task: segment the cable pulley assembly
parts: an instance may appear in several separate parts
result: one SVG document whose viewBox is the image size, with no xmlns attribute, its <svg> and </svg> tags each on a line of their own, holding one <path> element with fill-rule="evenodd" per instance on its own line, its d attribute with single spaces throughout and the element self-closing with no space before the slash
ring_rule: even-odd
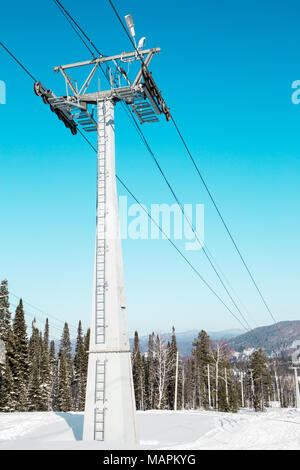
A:
<svg viewBox="0 0 300 470">
<path fill-rule="evenodd" d="M 146 87 L 147 92 L 148 90 L 147 96 L 149 92 L 150 96 L 154 101 L 157 107 L 161 113 L 165 114 L 167 122 L 171 120 L 171 115 L 169 109 L 166 104 L 163 98 L 162 97 L 161 93 L 156 84 L 152 76 L 152 74 L 144 64 L 142 66 L 142 72 L 144 80 L 143 87 L 144 85 L 144 91 Z"/>
<path fill-rule="evenodd" d="M 70 129 L 72 134 L 75 135 L 77 134 L 77 125 L 74 120 L 72 115 L 69 111 L 65 105 L 62 106 L 59 99 L 55 96 L 53 92 L 42 85 L 40 81 L 34 83 L 34 91 L 36 95 L 42 98 L 44 103 L 49 105 L 52 112 L 54 112 L 60 120 L 64 123 L 66 127 Z"/>
</svg>

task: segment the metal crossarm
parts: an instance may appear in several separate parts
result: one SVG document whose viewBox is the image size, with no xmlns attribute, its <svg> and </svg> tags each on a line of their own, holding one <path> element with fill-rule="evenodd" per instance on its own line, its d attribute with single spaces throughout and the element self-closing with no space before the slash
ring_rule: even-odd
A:
<svg viewBox="0 0 300 470">
<path fill-rule="evenodd" d="M 96 131 L 96 123 L 88 112 L 88 106 L 95 104 L 100 100 L 111 99 L 115 102 L 124 101 L 130 106 L 132 111 L 138 118 L 141 124 L 160 121 L 157 116 L 161 114 L 165 114 L 167 120 L 170 120 L 170 113 L 152 76 L 148 69 L 151 60 L 154 55 L 160 52 L 160 48 L 149 49 L 129 52 L 124 52 L 120 54 L 107 57 L 103 56 L 86 61 L 54 67 L 54 72 L 60 72 L 64 78 L 67 92 L 67 96 L 63 97 L 59 99 L 51 98 L 52 104 L 58 112 L 63 114 L 66 118 L 67 123 L 72 122 L 70 126 L 71 130 L 77 125 L 81 125 L 85 132 L 91 132 Z M 112 63 L 113 70 L 109 65 L 107 77 L 110 82 L 111 89 L 89 93 L 88 89 L 90 85 L 98 67 L 109 64 Z M 77 83 L 67 75 L 68 69 L 75 69 L 92 65 L 92 68 L 78 91 Z M 142 61 L 141 67 L 132 83 L 121 64 L 134 62 L 136 61 Z M 84 109 L 83 113 L 70 112 L 74 106 Z M 125 81 L 124 85 L 121 84 Z"/>
</svg>

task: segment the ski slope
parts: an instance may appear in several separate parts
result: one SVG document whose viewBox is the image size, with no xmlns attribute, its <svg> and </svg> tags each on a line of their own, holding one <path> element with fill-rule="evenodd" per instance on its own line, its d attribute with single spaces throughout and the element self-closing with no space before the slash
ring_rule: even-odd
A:
<svg viewBox="0 0 300 470">
<path fill-rule="evenodd" d="M 212 411 L 150 411 L 137 413 L 137 422 L 140 438 L 140 449 L 163 449 L 176 450 L 219 449 L 237 450 L 254 449 L 300 449 L 300 411 L 293 409 L 272 408 L 263 413 L 258 413 L 248 410 L 242 410 L 238 413 L 219 413 Z M 9 449 L 104 449 L 103 444 L 99 442 L 82 442 L 83 413 L 32 412 L 34 413 L 0 413 L 0 450 Z M 109 449 L 122 448 L 119 446 L 110 446 Z"/>
</svg>

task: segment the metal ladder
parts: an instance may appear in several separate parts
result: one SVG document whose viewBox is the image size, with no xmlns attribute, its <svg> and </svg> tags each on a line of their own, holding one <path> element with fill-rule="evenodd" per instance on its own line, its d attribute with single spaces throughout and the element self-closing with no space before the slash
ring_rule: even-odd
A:
<svg viewBox="0 0 300 470">
<path fill-rule="evenodd" d="M 98 145 L 99 149 L 98 154 L 98 171 L 99 175 L 97 193 L 97 226 L 96 249 L 96 326 L 95 330 L 96 338 L 96 344 L 105 344 L 105 291 L 106 287 L 105 274 L 105 254 L 106 250 L 105 231 L 106 203 L 106 163 L 105 159 L 106 155 L 106 138 L 104 117 L 100 120 L 98 120 L 99 131 L 98 136 Z"/>
<path fill-rule="evenodd" d="M 105 361 L 101 361 L 97 360 L 96 363 L 96 378 L 95 397 L 95 401 L 96 405 L 95 409 L 94 430 L 94 439 L 98 441 L 104 441 L 104 416 L 105 410 L 104 406 L 105 396 Z"/>
</svg>

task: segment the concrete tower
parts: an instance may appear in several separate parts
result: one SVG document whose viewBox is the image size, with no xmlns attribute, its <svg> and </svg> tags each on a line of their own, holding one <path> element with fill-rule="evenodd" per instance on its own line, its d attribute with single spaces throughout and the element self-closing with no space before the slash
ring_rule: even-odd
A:
<svg viewBox="0 0 300 470">
<path fill-rule="evenodd" d="M 98 153 L 97 205 L 97 217 L 94 286 L 87 384 L 83 439 L 88 440 L 95 440 L 128 444 L 138 443 L 135 414 L 135 402 L 132 377 L 131 362 L 123 274 L 115 172 L 115 139 L 114 104 L 112 99 L 97 101 Z"/>
<path fill-rule="evenodd" d="M 125 298 L 115 169 L 115 133 L 114 110 L 115 104 L 121 101 L 127 104 L 128 112 L 135 114 L 141 124 L 146 123 L 158 122 L 158 114 L 164 114 L 170 121 L 170 113 L 148 68 L 153 55 L 160 52 L 159 48 L 144 50 L 140 49 L 108 57 L 104 56 L 96 57 L 90 60 L 55 67 L 53 71 L 62 73 L 65 80 L 67 95 L 58 97 L 38 81 L 34 87 L 35 91 L 74 135 L 81 131 L 79 125 L 86 133 L 97 132 L 97 213 L 92 317 L 91 324 L 83 439 L 101 441 L 106 444 L 129 445 L 138 445 L 138 437 L 136 428 L 135 405 Z M 87 92 L 93 78 L 98 68 L 103 72 L 109 85 L 109 89 Z M 81 68 L 92 67 L 80 88 L 75 80 L 67 75 L 68 70 Z M 134 80 L 130 80 L 121 64 L 131 62 L 141 62 Z M 97 108 L 97 118 L 94 112 Z"/>
</svg>

